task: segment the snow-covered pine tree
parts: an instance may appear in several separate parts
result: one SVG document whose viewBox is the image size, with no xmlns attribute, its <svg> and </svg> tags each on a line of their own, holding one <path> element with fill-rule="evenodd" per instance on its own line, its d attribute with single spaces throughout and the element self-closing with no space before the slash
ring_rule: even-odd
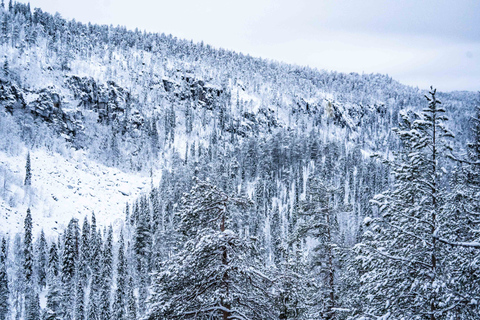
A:
<svg viewBox="0 0 480 320">
<path fill-rule="evenodd" d="M 6 320 L 8 316 L 9 312 L 9 289 L 8 285 L 7 262 L 7 243 L 5 238 L 3 237 L 1 242 L 0 261 L 0 320 Z"/>
<path fill-rule="evenodd" d="M 91 272 L 93 272 L 93 267 L 95 267 L 99 257 L 94 255 L 99 253 L 95 251 L 97 251 L 99 247 L 99 239 L 97 238 L 100 238 L 97 233 L 97 229 L 95 213 L 93 211 L 92 213 L 91 220 L 90 237 L 89 246 L 88 244 L 89 249 L 89 253 L 88 255 Z"/>
<path fill-rule="evenodd" d="M 24 261 L 24 282 L 26 289 L 25 294 L 24 305 L 25 315 L 28 319 L 33 318 L 38 319 L 38 311 L 37 313 L 35 302 L 36 286 L 34 286 L 34 277 L 33 273 L 34 267 L 33 241 L 32 236 L 32 218 L 30 209 L 27 209 L 26 217 L 24 223 L 24 255 L 23 253 Z"/>
<path fill-rule="evenodd" d="M 160 201 L 160 197 L 158 189 L 152 188 L 150 195 L 150 201 L 152 208 L 152 221 L 151 225 L 152 245 L 152 250 L 151 257 L 152 261 L 151 266 L 153 270 L 158 269 L 160 263 L 164 258 L 165 249 L 164 228 L 164 223 L 162 206 Z"/>
<path fill-rule="evenodd" d="M 24 222 L 24 261 L 25 283 L 28 286 L 32 286 L 33 268 L 34 257 L 33 256 L 32 230 L 32 218 L 30 208 L 28 207 L 26 216 Z"/>
<path fill-rule="evenodd" d="M 480 142 L 480 103 L 479 101 L 472 119 L 471 140 L 467 145 L 467 155 L 465 159 L 459 159 L 452 155 L 457 165 L 450 182 L 451 190 L 443 212 L 447 218 L 446 224 L 447 228 L 441 228 L 437 234 L 439 240 L 442 244 L 443 251 L 445 255 L 446 271 L 449 275 L 447 286 L 452 307 L 448 314 L 457 319 L 471 319 L 480 313 L 480 306 L 478 302 L 480 295 L 479 277 L 480 273 Z"/>
<path fill-rule="evenodd" d="M 84 320 L 85 318 L 85 307 L 84 309 L 85 301 L 85 293 L 82 281 L 79 279 L 79 275 L 77 273 L 75 284 L 76 293 L 75 294 L 75 308 L 74 312 L 75 320 Z"/>
<path fill-rule="evenodd" d="M 113 230 L 111 224 L 108 229 L 107 236 L 104 244 L 103 257 L 101 264 L 101 292 L 99 304 L 100 320 L 110 320 L 111 316 L 111 291 L 113 272 Z"/>
<path fill-rule="evenodd" d="M 284 239 L 282 231 L 282 218 L 280 214 L 280 210 L 278 206 L 272 208 L 270 215 L 271 215 L 270 222 L 271 243 L 272 249 L 273 260 L 275 265 L 279 265 L 285 261 L 285 246 Z"/>
<path fill-rule="evenodd" d="M 22 238 L 20 234 L 16 234 L 14 239 L 13 248 L 14 261 L 13 276 L 14 281 L 11 282 L 10 290 L 12 299 L 12 303 L 11 307 L 14 311 L 15 317 L 16 319 L 20 319 L 24 311 L 25 285 L 25 269 L 24 248 Z"/>
<path fill-rule="evenodd" d="M 279 311 L 279 319 L 307 319 L 310 306 L 309 296 L 313 292 L 319 291 L 317 287 L 309 274 L 309 268 L 306 260 L 304 259 L 302 250 L 296 243 L 292 249 L 287 251 L 285 259 L 277 268 L 275 279 L 275 300 L 276 307 Z"/>
<path fill-rule="evenodd" d="M 62 308 L 64 319 L 74 319 L 75 291 L 71 289 L 75 287 L 75 281 L 77 257 L 77 249 L 76 247 L 77 241 L 76 235 L 78 227 L 78 220 L 73 218 L 70 221 L 65 232 L 64 246 L 62 264 L 61 277 L 63 288 L 63 295 Z"/>
<path fill-rule="evenodd" d="M 178 214 L 182 248 L 171 260 L 165 263 L 163 271 L 157 274 L 154 281 L 152 297 L 149 301 L 148 319 L 169 318 L 196 319 L 275 319 L 277 315 L 273 307 L 269 289 L 271 281 L 262 271 L 262 264 L 258 261 L 253 244 L 239 236 L 229 228 L 232 217 L 232 206 L 245 206 L 250 202 L 246 199 L 229 196 L 209 183 L 197 180 L 195 185 L 189 193 L 184 194 Z"/>
<path fill-rule="evenodd" d="M 137 304 L 135 295 L 134 290 L 135 288 L 133 278 L 131 275 L 128 278 L 128 283 L 126 295 L 127 303 L 127 312 L 126 319 L 129 320 L 136 320 L 137 318 Z"/>
<path fill-rule="evenodd" d="M 128 226 L 130 223 L 130 206 L 128 202 L 126 202 L 125 211 L 125 221 Z"/>
<path fill-rule="evenodd" d="M 89 256 L 90 260 L 90 269 L 91 275 L 89 295 L 87 301 L 87 305 L 86 320 L 96 320 L 100 319 L 100 313 L 99 304 L 100 296 L 102 285 L 102 266 L 101 266 L 103 258 L 101 233 L 97 232 L 97 228 L 95 215 L 92 211 L 91 225 L 90 244 L 89 242 L 90 254 Z"/>
<path fill-rule="evenodd" d="M 26 306 L 25 313 L 25 319 L 32 320 L 40 320 L 40 303 L 38 291 L 37 293 L 36 290 L 30 290 L 33 292 L 27 294 L 31 296 L 25 301 L 28 301 L 28 306 Z"/>
<path fill-rule="evenodd" d="M 61 318 L 62 292 L 62 288 L 60 276 L 59 256 L 56 243 L 54 241 L 50 246 L 48 262 L 47 281 L 47 307 L 44 313 L 44 318 L 52 320 Z"/>
<path fill-rule="evenodd" d="M 315 293 L 314 304 L 310 306 L 309 313 L 316 318 L 320 317 L 328 320 L 336 318 L 335 312 L 335 308 L 339 307 L 337 300 L 336 277 L 335 273 L 338 268 L 338 227 L 337 214 L 339 209 L 334 206 L 334 197 L 339 189 L 329 185 L 319 178 L 319 174 L 316 172 L 311 175 L 307 181 L 307 186 L 306 199 L 299 202 L 299 221 L 296 232 L 296 237 L 300 237 L 305 241 L 308 236 L 312 237 L 318 241 L 312 257 L 312 270 L 318 278 L 321 289 Z"/>
<path fill-rule="evenodd" d="M 125 245 L 124 242 L 123 230 L 121 230 L 118 246 L 117 270 L 116 277 L 116 289 L 114 297 L 113 306 L 113 318 L 119 320 L 127 320 L 127 277 L 126 279 L 127 272 L 124 248 Z"/>
<path fill-rule="evenodd" d="M 100 317 L 100 313 L 97 300 L 98 298 L 98 293 L 94 290 L 90 290 L 88 302 L 88 307 L 86 316 L 86 320 L 98 320 Z"/>
<path fill-rule="evenodd" d="M 26 171 L 24 183 L 25 186 L 30 186 L 32 181 L 31 165 L 30 152 L 27 153 L 26 163 L 26 167 L 25 165 Z"/>
<path fill-rule="evenodd" d="M 136 269 L 138 282 L 139 294 L 138 298 L 139 300 L 139 304 L 144 304 L 147 298 L 148 292 L 148 288 L 150 285 L 150 280 L 152 249 L 151 217 L 149 204 L 146 196 L 142 196 L 139 204 L 136 208 L 138 215 L 135 228 L 134 239 L 134 247 L 136 262 Z"/>
<path fill-rule="evenodd" d="M 45 288 L 47 275 L 48 263 L 47 250 L 48 246 L 43 229 L 42 228 L 38 242 L 37 251 L 36 267 L 37 271 L 38 284 L 40 288 Z"/>
<path fill-rule="evenodd" d="M 365 313 L 378 316 L 387 315 L 395 319 L 405 318 L 414 319 L 441 319 L 450 306 L 445 296 L 445 280 L 444 267 L 436 237 L 438 230 L 444 223 L 441 209 L 445 199 L 445 193 L 440 184 L 445 159 L 443 155 L 448 149 L 447 139 L 452 136 L 443 125 L 446 120 L 445 111 L 436 98 L 436 91 L 432 89 L 427 97 L 428 105 L 416 119 L 410 119 L 409 113 L 402 113 L 403 122 L 395 131 L 402 144 L 402 150 L 396 154 L 391 166 L 395 180 L 393 189 L 378 195 L 372 201 L 378 208 L 380 216 L 364 220 L 369 228 L 364 235 L 365 243 L 357 246 L 358 258 L 362 260 L 364 271 L 361 280 L 360 293 L 367 303 Z"/>
<path fill-rule="evenodd" d="M 81 284 L 84 289 L 87 285 L 87 280 L 90 273 L 89 263 L 90 259 L 90 225 L 87 218 L 85 216 L 82 228 L 82 233 L 80 241 L 78 263 L 78 280 Z"/>
</svg>

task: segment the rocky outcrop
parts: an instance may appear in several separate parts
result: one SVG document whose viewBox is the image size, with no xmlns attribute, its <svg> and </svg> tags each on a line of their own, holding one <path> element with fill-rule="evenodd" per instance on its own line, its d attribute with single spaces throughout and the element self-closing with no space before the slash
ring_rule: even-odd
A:
<svg viewBox="0 0 480 320">
<path fill-rule="evenodd" d="M 13 113 L 14 109 L 24 108 L 26 104 L 21 90 L 14 85 L 7 81 L 0 80 L 0 103 L 5 109 L 8 113 Z"/>
<path fill-rule="evenodd" d="M 99 117 L 99 121 L 107 124 L 115 120 L 124 116 L 128 107 L 132 103 L 130 93 L 126 90 L 117 85 L 114 81 L 109 81 L 104 84 L 98 84 L 93 78 L 85 77 L 71 76 L 66 78 L 65 83 L 66 87 L 72 92 L 74 99 L 79 100 L 79 107 L 97 112 Z"/>
<path fill-rule="evenodd" d="M 62 99 L 59 93 L 53 88 L 45 88 L 38 91 L 25 91 L 19 88 L 15 85 L 9 82 L 0 80 L 0 105 L 4 107 L 6 111 L 13 115 L 18 115 L 18 119 L 22 119 L 23 123 L 29 119 L 35 120 L 39 119 L 54 127 L 56 131 L 64 136 L 68 140 L 73 140 L 79 131 L 83 130 L 82 119 L 81 113 L 69 110 L 64 111 L 62 107 Z"/>
<path fill-rule="evenodd" d="M 197 102 L 199 106 L 201 106 L 211 110 L 216 106 L 215 101 L 219 98 L 226 92 L 220 87 L 197 78 L 192 74 L 187 73 L 176 77 L 176 79 L 168 78 L 163 78 L 162 81 L 164 91 L 172 97 L 181 101 L 190 100 Z"/>
<path fill-rule="evenodd" d="M 72 140 L 79 132 L 83 130 L 82 117 L 83 119 L 81 112 L 68 109 L 63 111 L 62 104 L 62 99 L 59 93 L 55 92 L 54 88 L 46 88 L 33 95 L 36 97 L 26 105 L 26 110 L 36 118 L 40 118 L 49 124 L 53 125 L 58 132 L 63 134 L 67 140 Z"/>
</svg>

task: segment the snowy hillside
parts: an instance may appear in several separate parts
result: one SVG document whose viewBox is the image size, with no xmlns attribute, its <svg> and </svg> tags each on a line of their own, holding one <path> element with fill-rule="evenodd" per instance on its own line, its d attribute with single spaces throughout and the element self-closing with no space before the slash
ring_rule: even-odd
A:
<svg viewBox="0 0 480 320">
<path fill-rule="evenodd" d="M 70 21 L 20 3 L 10 3 L 7 8 L 0 7 L 0 162 L 0 319 L 62 320 L 211 319 L 274 320 L 278 319 L 331 320 L 478 319 L 480 295 L 479 217 L 480 213 L 480 110 L 477 93 L 428 91 L 406 86 L 385 75 L 330 72 L 257 58 L 166 35 Z"/>
<path fill-rule="evenodd" d="M 117 169 L 98 164 L 85 157 L 84 152 L 80 151 L 72 151 L 68 158 L 56 153 L 51 153 L 44 150 L 35 150 L 31 152 L 32 170 L 32 186 L 24 186 L 26 153 L 12 158 L 0 151 L 0 165 L 2 193 L 0 210 L 5 213 L 0 216 L 0 234 L 11 236 L 18 232 L 22 232 L 25 213 L 27 208 L 31 208 L 34 222 L 33 234 L 38 234 L 42 228 L 48 237 L 55 236 L 62 233 L 71 218 L 76 218 L 82 221 L 85 216 L 90 216 L 94 211 L 99 224 L 103 226 L 113 225 L 117 231 L 123 224 L 124 217 L 123 213 L 126 204 L 151 188 L 151 179 L 147 176 L 123 172 Z"/>
</svg>

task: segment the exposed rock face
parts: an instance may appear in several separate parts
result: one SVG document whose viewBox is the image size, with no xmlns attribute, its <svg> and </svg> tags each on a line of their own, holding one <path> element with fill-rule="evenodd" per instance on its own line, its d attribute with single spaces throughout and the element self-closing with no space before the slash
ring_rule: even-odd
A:
<svg viewBox="0 0 480 320">
<path fill-rule="evenodd" d="M 36 118 L 40 118 L 46 122 L 53 125 L 57 130 L 58 132 L 63 133 L 67 140 L 73 139 L 77 134 L 79 132 L 83 130 L 82 117 L 81 112 L 76 112 L 72 110 L 64 111 L 62 108 L 62 100 L 60 95 L 50 88 L 39 90 L 37 98 L 27 104 L 26 110 Z"/>
<path fill-rule="evenodd" d="M 16 86 L 11 84 L 11 83 L 6 81 L 0 80 L 0 105 L 4 106 L 9 113 L 13 113 L 13 109 L 24 108 L 26 104 L 21 91 Z"/>
<path fill-rule="evenodd" d="M 209 83 L 205 83 L 202 79 L 196 79 L 193 74 L 187 74 L 178 77 L 178 81 L 170 78 L 163 78 L 162 81 L 165 92 L 182 101 L 185 100 L 192 100 L 198 102 L 199 105 L 211 110 L 215 107 L 215 101 L 225 93 L 221 87 Z"/>
<path fill-rule="evenodd" d="M 105 124 L 109 124 L 116 120 L 128 118 L 131 126 L 138 129 L 144 124 L 145 120 L 142 114 L 137 110 L 128 111 L 132 102 L 130 93 L 112 81 L 99 85 L 93 78 L 70 76 L 65 79 L 65 86 L 72 93 L 66 97 L 80 102 L 74 106 L 61 94 L 61 90 L 51 87 L 35 91 L 21 89 L 9 82 L 0 80 L 0 106 L 4 107 L 6 111 L 24 121 L 33 121 L 40 120 L 55 128 L 56 131 L 68 140 L 73 142 L 76 136 L 84 130 L 82 110 L 92 110 L 98 114 L 98 121 Z"/>
<path fill-rule="evenodd" d="M 13 115 L 17 113 L 19 119 L 23 119 L 23 121 L 32 121 L 38 119 L 44 121 L 55 128 L 58 133 L 62 134 L 69 140 L 73 139 L 79 131 L 83 130 L 82 119 L 81 113 L 70 111 L 64 111 L 62 108 L 62 97 L 52 88 L 48 88 L 42 89 L 36 92 L 27 92 L 8 82 L 0 80 L 0 104 L 4 107 L 6 111 Z M 24 100 L 27 96 L 30 98 L 28 103 Z"/>
<path fill-rule="evenodd" d="M 80 100 L 79 106 L 88 110 L 93 110 L 98 113 L 99 121 L 103 123 L 109 123 L 120 117 L 124 116 L 132 101 L 130 94 L 128 91 L 120 87 L 113 81 L 109 81 L 105 84 L 99 84 L 92 78 L 85 77 L 81 78 L 77 76 L 71 76 L 66 79 L 65 83 L 67 88 L 70 89 L 73 95 L 74 99 Z"/>
</svg>

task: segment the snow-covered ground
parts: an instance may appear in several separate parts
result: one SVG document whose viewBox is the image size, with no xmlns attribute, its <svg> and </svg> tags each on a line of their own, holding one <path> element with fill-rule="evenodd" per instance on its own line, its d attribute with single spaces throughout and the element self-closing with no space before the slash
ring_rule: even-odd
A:
<svg viewBox="0 0 480 320">
<path fill-rule="evenodd" d="M 82 151 L 71 151 L 71 157 L 65 157 L 59 154 L 50 153 L 44 150 L 33 150 L 31 154 L 32 182 L 31 188 L 24 185 L 26 153 L 12 157 L 0 151 L 0 235 L 12 235 L 23 230 L 23 222 L 27 208 L 31 208 L 34 226 L 34 235 L 38 234 L 42 227 L 48 237 L 63 231 L 72 217 L 78 218 L 81 225 L 85 216 L 90 217 L 94 209 L 98 225 L 103 226 L 111 224 L 118 228 L 123 222 L 125 204 L 133 200 L 140 194 L 149 190 L 151 185 L 150 177 L 126 173 L 114 168 L 107 167 L 88 159 Z"/>
</svg>

